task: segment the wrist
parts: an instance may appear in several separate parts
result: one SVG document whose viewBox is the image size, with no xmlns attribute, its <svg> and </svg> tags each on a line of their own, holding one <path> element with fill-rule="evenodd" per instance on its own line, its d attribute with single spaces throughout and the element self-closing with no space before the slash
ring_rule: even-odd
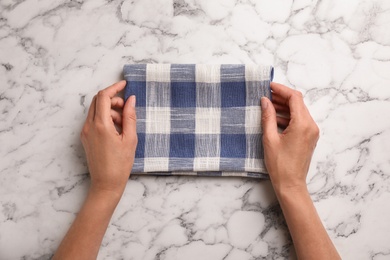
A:
<svg viewBox="0 0 390 260">
<path fill-rule="evenodd" d="M 107 204 L 111 204 L 116 206 L 119 202 L 122 196 L 124 189 L 114 189 L 116 190 L 104 189 L 102 188 L 92 184 L 88 193 L 88 196 L 92 198 L 93 200 L 100 201 Z"/>
<path fill-rule="evenodd" d="M 272 183 L 275 193 L 279 200 L 283 200 L 287 198 L 295 197 L 299 197 L 309 195 L 309 194 L 306 183 L 297 183 L 293 184 L 289 183 Z"/>
<path fill-rule="evenodd" d="M 313 205 L 312 202 L 310 195 L 306 186 L 304 187 L 284 188 L 278 189 L 278 191 L 275 190 L 276 196 L 281 207 L 283 211 L 284 215 L 289 212 L 293 211 L 294 212 L 301 212 L 304 208 L 308 209 L 309 205 Z"/>
</svg>

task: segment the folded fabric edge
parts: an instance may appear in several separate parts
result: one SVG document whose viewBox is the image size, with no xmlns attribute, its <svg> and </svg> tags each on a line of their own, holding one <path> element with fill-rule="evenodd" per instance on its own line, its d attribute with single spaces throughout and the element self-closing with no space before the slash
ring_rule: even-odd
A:
<svg viewBox="0 0 390 260">
<path fill-rule="evenodd" d="M 214 172 L 143 172 L 131 173 L 131 175 L 138 175 L 140 176 L 144 175 L 151 176 L 196 176 L 215 177 L 247 177 L 257 179 L 269 179 L 269 175 L 265 173 L 257 172 L 220 172 L 216 171 Z"/>
<path fill-rule="evenodd" d="M 145 64 L 127 64 L 123 65 L 123 69 L 122 71 L 124 78 L 125 78 L 131 75 L 131 73 L 129 73 L 129 69 L 132 67 L 133 70 L 137 70 L 142 71 L 146 70 L 147 63 L 143 63 Z M 270 65 L 251 64 L 247 64 L 243 63 L 244 64 L 197 64 L 200 65 L 211 65 L 209 66 L 216 65 L 225 65 L 230 66 L 230 65 L 234 66 L 235 65 L 252 66 L 256 66 L 266 68 L 268 67 L 269 68 L 269 72 L 266 74 L 269 74 L 269 80 L 272 81 L 273 81 L 274 75 L 274 67 Z M 154 65 L 178 65 L 189 66 L 198 65 L 196 64 L 190 64 L 185 63 L 181 64 L 151 64 Z"/>
<path fill-rule="evenodd" d="M 146 68 L 142 67 L 148 65 L 147 63 L 144 63 L 140 64 L 127 64 L 123 65 L 123 69 L 122 71 L 123 77 L 126 81 L 128 85 L 130 80 L 128 71 L 130 67 L 133 67 L 133 69 L 140 70 L 145 70 Z M 248 64 L 242 63 L 244 64 L 224 64 L 222 65 L 244 65 L 244 66 L 249 65 L 255 65 L 260 67 L 269 68 L 267 73 L 269 76 L 269 82 L 272 82 L 274 77 L 274 67 L 269 65 L 252 64 Z M 125 99 L 125 103 L 130 96 L 125 90 L 124 101 Z M 268 86 L 270 95 L 269 94 L 269 98 L 272 102 L 272 94 L 270 85 Z M 185 63 L 181 64 L 174 64 L 177 65 L 197 65 L 195 64 L 190 64 Z M 218 65 L 214 64 L 204 64 L 206 65 Z M 145 81 L 147 79 L 145 78 L 141 80 Z M 217 64 L 221 65 L 222 64 Z"/>
</svg>

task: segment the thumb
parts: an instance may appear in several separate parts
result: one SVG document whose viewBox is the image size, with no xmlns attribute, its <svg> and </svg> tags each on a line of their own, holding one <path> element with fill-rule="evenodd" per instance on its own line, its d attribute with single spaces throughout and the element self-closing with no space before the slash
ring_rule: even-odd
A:
<svg viewBox="0 0 390 260">
<path fill-rule="evenodd" d="M 261 100 L 261 113 L 262 111 L 261 118 L 261 122 L 263 130 L 263 138 L 268 139 L 272 139 L 278 136 L 277 125 L 276 116 L 276 112 L 274 107 L 271 101 L 266 97 L 262 97 Z"/>
<path fill-rule="evenodd" d="M 125 104 L 123 110 L 123 119 L 122 124 L 123 134 L 129 138 L 138 136 L 136 134 L 136 112 L 135 108 L 136 102 L 136 96 L 133 95 L 129 97 L 129 98 Z"/>
</svg>

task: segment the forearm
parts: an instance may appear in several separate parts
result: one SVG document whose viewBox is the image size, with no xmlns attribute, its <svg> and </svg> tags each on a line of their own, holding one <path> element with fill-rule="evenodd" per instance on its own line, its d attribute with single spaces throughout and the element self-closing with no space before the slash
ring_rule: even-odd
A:
<svg viewBox="0 0 390 260">
<path fill-rule="evenodd" d="M 292 237 L 297 255 L 299 259 L 341 259 L 337 251 L 329 237 L 320 219 L 306 188 L 301 188 L 291 192 L 281 189 L 277 190 L 276 192 L 288 226 Z"/>
<path fill-rule="evenodd" d="M 59 247 L 53 259 L 96 259 L 102 240 L 113 213 L 120 199 L 116 194 L 107 194 L 103 192 L 98 192 L 91 188 L 87 197 L 79 213 Z"/>
</svg>

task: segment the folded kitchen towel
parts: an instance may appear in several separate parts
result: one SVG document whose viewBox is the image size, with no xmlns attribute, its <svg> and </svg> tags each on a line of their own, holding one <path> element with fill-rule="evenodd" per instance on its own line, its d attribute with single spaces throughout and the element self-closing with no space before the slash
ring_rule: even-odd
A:
<svg viewBox="0 0 390 260">
<path fill-rule="evenodd" d="M 243 176 L 259 178 L 268 177 L 263 161 L 264 157 L 262 143 L 260 97 L 265 96 L 271 99 L 270 83 L 273 77 L 273 68 L 269 66 L 251 65 L 162 64 L 131 64 L 124 66 L 124 77 L 127 82 L 125 90 L 125 101 L 132 95 L 136 96 L 137 102 L 136 106 L 138 143 L 132 174 L 172 175 L 231 176 Z"/>
</svg>

